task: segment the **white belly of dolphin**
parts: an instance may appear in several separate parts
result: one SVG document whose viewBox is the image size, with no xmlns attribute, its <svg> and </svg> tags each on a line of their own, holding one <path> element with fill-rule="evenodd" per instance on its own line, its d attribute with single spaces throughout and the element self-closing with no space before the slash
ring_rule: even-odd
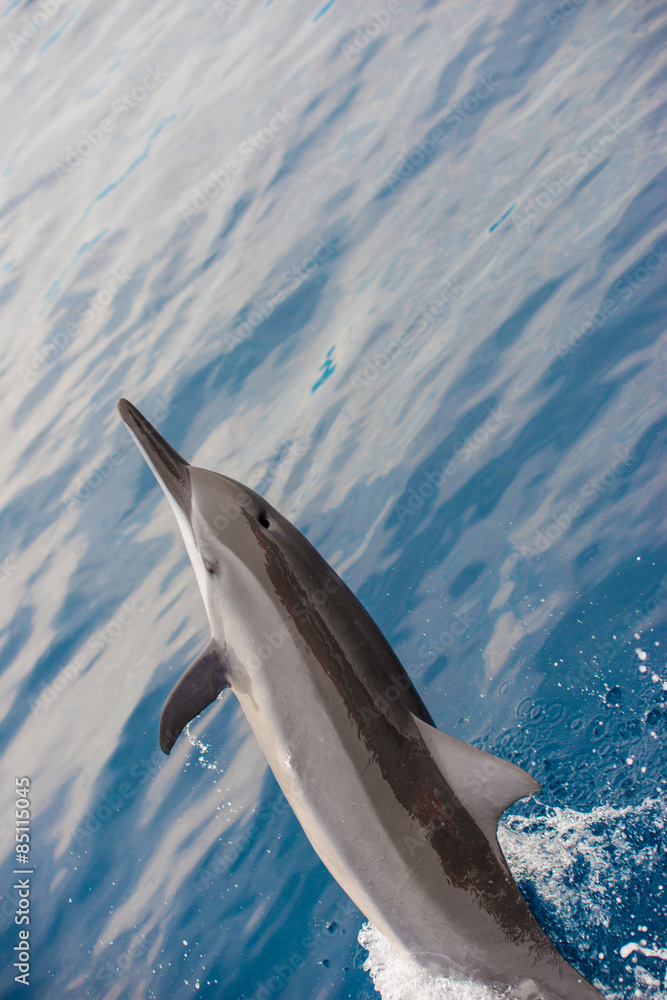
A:
<svg viewBox="0 0 667 1000">
<path fill-rule="evenodd" d="M 347 744 L 360 739 L 344 713 L 333 719 L 298 649 L 290 642 L 276 663 L 276 686 L 266 677 L 251 680 L 248 689 L 237 696 L 275 776 L 314 849 L 334 877 L 362 911 L 399 949 L 412 953 L 442 951 L 442 941 L 447 940 L 449 958 L 463 969 L 471 956 L 471 949 L 443 912 L 437 884 L 445 876 L 419 824 L 396 812 L 397 802 L 376 761 L 369 760 L 362 772 L 355 765 Z M 430 928 L 427 940 L 413 933 L 416 924 Z M 283 683 L 290 673 L 295 683 Z M 284 692 L 293 692 L 287 702 Z"/>
</svg>

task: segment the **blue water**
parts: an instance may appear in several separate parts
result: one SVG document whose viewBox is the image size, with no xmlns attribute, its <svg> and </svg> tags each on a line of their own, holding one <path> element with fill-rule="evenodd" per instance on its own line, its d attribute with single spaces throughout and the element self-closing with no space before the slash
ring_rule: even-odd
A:
<svg viewBox="0 0 667 1000">
<path fill-rule="evenodd" d="M 158 717 L 168 691 L 208 638 L 204 609 L 171 511 L 114 411 L 118 396 L 131 398 L 186 458 L 257 487 L 305 533 L 350 585 L 391 641 L 442 729 L 530 769 L 544 789 L 534 802 L 516 805 L 501 827 L 501 839 L 531 906 L 564 953 L 611 998 L 667 997 L 665 769 L 667 726 L 665 472 L 665 318 L 667 302 L 666 5 L 657 2 L 499 3 L 283 4 L 248 0 L 98 4 L 47 1 L 5 7 L 0 57 L 4 196 L 0 208 L 3 488 L 0 516 L 2 777 L 1 997 L 78 998 L 356 998 L 407 998 L 483 996 L 459 984 L 429 984 L 385 946 L 356 910 L 319 862 L 287 806 L 233 697 L 229 693 L 192 724 L 168 759 L 157 748 Z M 14 983 L 14 781 L 30 777 L 30 987 Z"/>
</svg>

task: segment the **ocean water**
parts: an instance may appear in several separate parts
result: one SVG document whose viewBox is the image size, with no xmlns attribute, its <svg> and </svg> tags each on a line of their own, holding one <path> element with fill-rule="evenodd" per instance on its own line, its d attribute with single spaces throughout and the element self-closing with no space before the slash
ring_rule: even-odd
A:
<svg viewBox="0 0 667 1000">
<path fill-rule="evenodd" d="M 612 1000 L 667 997 L 666 742 L 667 734 L 665 460 L 665 320 L 667 300 L 667 6 L 651 0 L 499 2 L 284 3 L 243 0 L 94 4 L 74 0 L 37 0 L 3 7 L 0 55 L 3 154 L 0 235 L 2 497 L 0 503 L 1 978 L 0 995 L 45 1000 L 235 1000 L 484 998 L 480 987 L 430 979 L 394 953 L 328 876 L 290 812 L 233 697 L 228 693 L 193 722 L 168 759 L 157 749 L 158 716 L 169 690 L 208 639 L 206 617 L 172 513 L 114 410 L 119 395 L 131 399 L 187 459 L 250 484 L 295 522 L 349 584 L 389 638 L 442 729 L 531 770 L 544 792 L 506 814 L 499 834 L 511 865 L 540 922 L 562 950 Z M 29 778 L 29 868 L 15 846 L 15 778 Z M 29 928 L 29 987 L 14 981 L 19 932 Z M 16 879 L 30 884 L 22 903 Z"/>
</svg>

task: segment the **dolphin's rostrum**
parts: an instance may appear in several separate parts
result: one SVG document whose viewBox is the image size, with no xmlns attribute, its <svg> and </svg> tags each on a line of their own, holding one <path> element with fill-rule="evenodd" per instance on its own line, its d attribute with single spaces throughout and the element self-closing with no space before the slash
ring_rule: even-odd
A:
<svg viewBox="0 0 667 1000">
<path fill-rule="evenodd" d="M 168 754 L 182 729 L 228 686 L 234 691 L 282 789 L 318 855 L 353 901 L 395 946 L 435 973 L 478 980 L 520 1000 L 600 1000 L 601 994 L 563 959 L 531 914 L 511 874 L 495 835 L 500 814 L 515 800 L 541 790 L 536 781 L 522 769 L 440 732 L 392 649 L 361 604 L 305 537 L 261 496 L 232 479 L 187 464 L 129 401 L 120 399 L 118 409 L 175 511 L 208 613 L 212 636 L 204 651 L 185 672 L 167 700 L 160 721 L 160 746 Z"/>
</svg>

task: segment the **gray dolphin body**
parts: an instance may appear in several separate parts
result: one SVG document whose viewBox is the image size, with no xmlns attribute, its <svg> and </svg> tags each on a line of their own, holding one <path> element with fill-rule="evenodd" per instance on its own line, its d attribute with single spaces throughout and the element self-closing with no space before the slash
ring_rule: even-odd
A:
<svg viewBox="0 0 667 1000">
<path fill-rule="evenodd" d="M 389 644 L 360 603 L 305 537 L 261 496 L 232 479 L 186 464 L 131 403 L 120 399 L 118 409 L 176 513 L 208 613 L 213 636 L 204 651 L 185 672 L 167 700 L 160 721 L 160 746 L 168 754 L 182 728 L 229 686 L 237 696 L 273 772 L 317 854 L 350 898 L 395 946 L 435 973 L 477 980 L 522 1000 L 600 1000 L 601 994 L 562 958 L 531 914 L 511 874 L 495 835 L 499 816 L 513 801 L 540 790 L 536 781 L 519 768 L 440 732 Z"/>
</svg>

